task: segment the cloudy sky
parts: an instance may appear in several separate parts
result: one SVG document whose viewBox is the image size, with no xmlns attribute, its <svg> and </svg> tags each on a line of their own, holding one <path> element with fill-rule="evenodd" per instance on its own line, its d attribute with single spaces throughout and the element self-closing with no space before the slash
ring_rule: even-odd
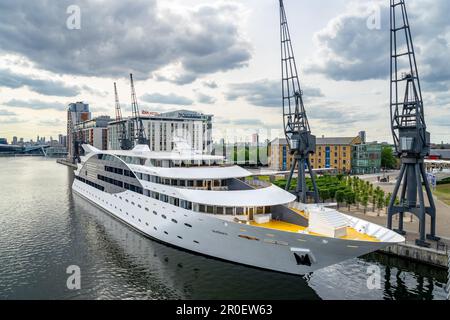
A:
<svg viewBox="0 0 450 320">
<path fill-rule="evenodd" d="M 35 140 L 36 135 L 54 137 L 65 131 L 65 110 L 68 103 L 82 100 L 90 104 L 93 115 L 114 114 L 113 82 L 117 81 L 124 114 L 130 114 L 129 72 L 134 73 L 141 109 L 159 112 L 185 108 L 215 115 L 215 137 L 222 137 L 225 129 L 236 128 L 250 131 L 282 128 L 280 86 L 279 17 L 278 0 L 245 0 L 237 1 L 203 0 L 137 0 L 130 2 L 111 0 L 1 0 L 0 8 L 0 136 L 11 140 L 13 135 Z M 366 130 L 370 140 L 391 141 L 389 125 L 389 18 L 388 1 L 370 0 L 285 0 L 298 65 L 300 69 L 306 107 L 313 133 L 317 135 L 356 135 L 359 130 Z M 448 19 L 450 0 L 409 0 L 409 12 L 423 86 L 427 123 L 434 142 L 450 141 L 450 23 Z M 72 5 L 77 5 L 81 11 L 80 29 L 69 29 L 66 21 L 73 22 L 66 10 Z"/>
</svg>

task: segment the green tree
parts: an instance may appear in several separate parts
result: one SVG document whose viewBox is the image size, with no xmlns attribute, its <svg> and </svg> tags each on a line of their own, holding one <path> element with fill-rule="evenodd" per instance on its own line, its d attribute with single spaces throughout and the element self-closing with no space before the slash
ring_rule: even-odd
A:
<svg viewBox="0 0 450 320">
<path fill-rule="evenodd" d="M 362 199 L 362 196 L 360 192 L 355 192 L 355 204 L 357 205 L 357 209 L 359 210 L 359 206 Z"/>
<path fill-rule="evenodd" d="M 385 198 L 386 214 L 387 216 L 388 212 L 388 208 L 392 197 L 392 193 L 388 193 L 386 197 Z"/>
<path fill-rule="evenodd" d="M 338 207 L 339 210 L 340 203 L 344 202 L 345 200 L 345 194 L 343 190 L 338 190 L 337 192 L 336 190 L 336 195 L 335 195 Z"/>
<path fill-rule="evenodd" d="M 385 199 L 383 194 L 379 194 L 377 200 L 378 216 L 380 216 L 380 210 L 384 209 L 383 208 L 385 203 Z"/>
<path fill-rule="evenodd" d="M 344 193 L 345 201 L 346 202 L 348 206 L 348 210 L 350 211 L 351 205 L 354 204 L 355 200 L 355 193 L 352 191 L 348 191 Z"/>
<path fill-rule="evenodd" d="M 383 168 L 390 169 L 395 169 L 397 165 L 397 160 L 395 156 L 394 155 L 392 148 L 388 146 L 386 146 L 382 148 L 381 159 L 381 165 Z"/>
<path fill-rule="evenodd" d="M 363 194 L 362 198 L 362 202 L 361 202 L 364 207 L 364 214 L 366 214 L 369 201 L 369 197 L 367 193 L 366 193 L 364 194 Z"/>
<path fill-rule="evenodd" d="M 329 189 L 319 189 L 319 194 L 323 202 L 323 203 L 330 198 L 330 193 Z"/>
</svg>

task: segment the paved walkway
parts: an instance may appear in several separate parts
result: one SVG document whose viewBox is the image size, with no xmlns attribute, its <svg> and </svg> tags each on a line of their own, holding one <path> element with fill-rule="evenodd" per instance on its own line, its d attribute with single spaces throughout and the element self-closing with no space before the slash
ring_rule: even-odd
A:
<svg viewBox="0 0 450 320">
<path fill-rule="evenodd" d="M 436 227 L 437 235 L 442 238 L 444 243 L 448 244 L 450 250 L 450 206 L 434 197 L 437 210 L 437 225 Z M 386 209 L 381 210 L 379 214 L 377 209 L 372 213 L 372 207 L 370 204 L 366 215 L 364 215 L 362 206 L 359 210 L 353 206 L 349 212 L 347 207 L 341 207 L 340 211 L 378 224 L 386 226 L 387 224 L 387 218 Z M 374 175 L 360 176 L 361 179 L 368 181 L 374 184 L 375 187 L 379 186 L 384 191 L 388 193 L 394 190 L 396 179 L 399 173 L 395 171 L 389 173 L 391 183 L 379 183 L 377 177 L 381 175 Z M 414 242 L 418 237 L 419 225 L 416 217 L 412 217 L 412 223 L 410 214 L 406 214 L 404 221 L 404 229 L 408 233 L 406 237 L 408 242 Z M 394 228 L 398 227 L 398 214 L 393 221 Z M 429 225 L 430 219 L 427 219 L 427 234 L 429 231 Z M 432 244 L 432 246 L 436 247 L 437 243 L 426 240 Z"/>
</svg>

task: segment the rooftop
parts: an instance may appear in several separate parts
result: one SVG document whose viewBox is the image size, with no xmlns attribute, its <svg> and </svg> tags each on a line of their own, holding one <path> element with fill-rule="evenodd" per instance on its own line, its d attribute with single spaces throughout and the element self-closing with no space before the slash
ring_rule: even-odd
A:
<svg viewBox="0 0 450 320">
<path fill-rule="evenodd" d="M 359 138 L 356 136 L 354 137 L 320 137 L 322 138 L 317 137 L 316 140 L 316 144 L 319 145 L 349 145 L 354 144 L 354 141 Z M 284 138 L 276 138 L 270 143 L 272 144 L 287 145 L 287 140 Z"/>
</svg>

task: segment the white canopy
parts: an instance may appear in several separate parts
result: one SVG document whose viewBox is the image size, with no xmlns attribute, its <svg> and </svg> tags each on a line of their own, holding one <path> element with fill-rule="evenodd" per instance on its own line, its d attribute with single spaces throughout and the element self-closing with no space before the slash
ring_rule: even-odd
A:
<svg viewBox="0 0 450 320">
<path fill-rule="evenodd" d="M 222 167 L 193 167 L 187 168 L 177 167 L 171 168 L 151 167 L 147 167 L 136 165 L 128 165 L 133 171 L 143 173 L 155 175 L 160 177 L 173 179 L 200 180 L 215 180 L 224 179 L 241 178 L 251 176 L 250 172 L 238 166 Z"/>
<path fill-rule="evenodd" d="M 165 194 L 196 203 L 213 206 L 232 207 L 247 207 L 270 206 L 286 204 L 295 201 L 296 197 L 290 193 L 278 187 L 273 185 L 267 188 L 247 190 L 231 191 L 213 191 L 177 188 L 169 186 L 156 184 L 140 180 L 143 186 L 143 187 L 147 189 Z"/>
</svg>

